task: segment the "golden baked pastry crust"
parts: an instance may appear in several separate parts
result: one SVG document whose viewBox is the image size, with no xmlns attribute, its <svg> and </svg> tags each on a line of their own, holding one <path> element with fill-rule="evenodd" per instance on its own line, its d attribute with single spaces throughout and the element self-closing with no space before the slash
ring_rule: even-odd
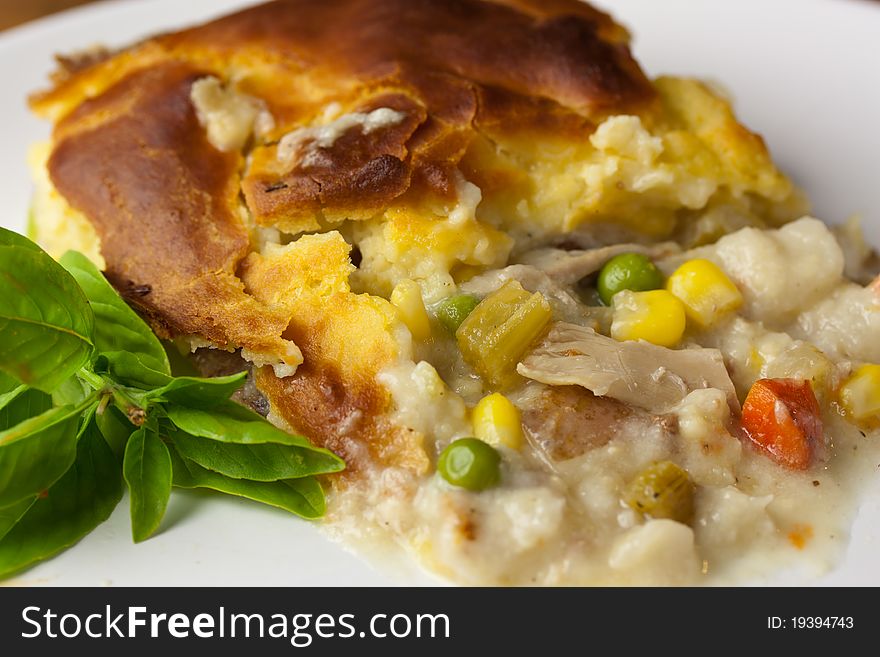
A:
<svg viewBox="0 0 880 657">
<path fill-rule="evenodd" d="M 520 147 L 532 157 L 542 144 L 555 144 L 583 156 L 598 125 L 611 115 L 635 115 L 670 132 L 665 148 L 685 162 L 704 162 L 726 194 L 781 203 L 791 194 L 791 185 L 775 170 L 760 139 L 738 126 L 724 103 L 710 134 L 692 137 L 690 118 L 666 101 L 629 55 L 627 32 L 602 13 L 577 0 L 288 0 L 258 6 L 195 28 L 150 39 L 121 52 L 68 67 L 55 76 L 55 87 L 31 98 L 34 111 L 56 122 L 47 170 L 57 191 L 95 226 L 109 278 L 163 336 L 194 335 L 222 348 L 243 348 L 268 363 L 301 364 L 294 377 L 278 378 L 270 367 L 260 368 L 256 380 L 278 415 L 316 442 L 340 451 L 354 469 L 369 461 L 423 472 L 429 464 L 418 435 L 393 423 L 391 396 L 375 379 L 379 371 L 408 354 L 393 307 L 381 297 L 353 293 L 349 286 L 348 246 L 339 234 L 320 242 L 296 241 L 272 253 L 255 253 L 257 227 L 276 227 L 289 235 L 340 228 L 344 220 L 393 231 L 403 224 L 421 232 L 412 243 L 454 246 L 471 234 L 496 246 L 494 254 L 450 256 L 451 268 L 503 264 L 511 248 L 504 217 L 514 217 L 523 197 L 507 193 L 546 195 L 548 186 L 529 177 L 532 168 L 513 153 Z M 193 83 L 208 76 L 262 103 L 275 124 L 239 149 L 220 150 L 209 138 L 191 99 Z M 633 211 L 634 192 L 623 181 L 607 178 L 607 192 L 594 192 L 579 210 L 567 198 L 543 200 L 551 218 L 542 230 L 563 232 L 582 221 L 619 215 L 652 233 L 662 232 L 683 202 L 658 193 L 649 198 L 663 210 Z M 315 157 L 278 158 L 282 138 L 339 116 L 392 110 L 397 118 L 376 131 L 355 126 L 316 149 L 317 140 L 302 133 Z M 445 234 L 426 227 L 435 218 L 444 219 L 461 195 L 461 172 L 482 188 L 487 219 Z M 317 262 L 332 285 L 294 293 Z M 714 103 L 706 89 L 687 87 L 699 102 Z M 689 163 L 675 170 L 691 176 Z M 617 157 L 613 143 L 602 152 Z"/>
<path fill-rule="evenodd" d="M 210 145 L 189 101 L 191 83 L 204 74 L 185 63 L 167 62 L 136 71 L 94 98 L 83 102 L 57 125 L 55 144 L 48 165 L 53 183 L 70 204 L 84 213 L 98 231 L 109 277 L 125 296 L 147 314 L 165 335 L 197 334 L 223 345 L 230 341 L 260 348 L 260 341 L 278 339 L 285 326 L 245 293 L 234 269 L 249 250 L 249 237 L 236 209 L 241 153 L 222 153 Z"/>
<path fill-rule="evenodd" d="M 173 292 L 193 279 L 206 272 L 232 272 L 246 250 L 247 236 L 232 207 L 242 161 L 234 154 L 221 154 L 208 145 L 188 101 L 190 83 L 208 74 L 238 81 L 239 88 L 265 101 L 281 134 L 320 113 L 330 103 L 339 101 L 354 111 L 385 105 L 408 113 L 405 122 L 375 136 L 352 131 L 328 150 L 329 164 L 309 170 L 299 165 L 279 177 L 273 169 L 275 144 L 257 145 L 243 185 L 249 208 L 259 224 L 307 216 L 297 228 L 316 230 L 315 214 L 353 218 L 371 216 L 409 189 L 412 182 L 441 195 L 454 195 L 452 172 L 478 126 L 546 130 L 629 109 L 653 97 L 653 89 L 627 51 L 624 33 L 605 15 L 582 3 L 375 0 L 290 1 L 262 5 L 190 30 L 158 37 L 77 72 L 32 99 L 34 109 L 59 121 L 49 167 L 53 183 L 68 200 L 97 224 L 110 274 L 119 282 L 152 285 L 155 296 L 137 301 L 176 332 L 198 333 L 221 344 L 227 342 L 195 308 Z M 197 285 L 212 297 L 231 300 L 239 294 L 215 278 Z M 279 181 L 287 187 L 269 191 Z"/>
</svg>

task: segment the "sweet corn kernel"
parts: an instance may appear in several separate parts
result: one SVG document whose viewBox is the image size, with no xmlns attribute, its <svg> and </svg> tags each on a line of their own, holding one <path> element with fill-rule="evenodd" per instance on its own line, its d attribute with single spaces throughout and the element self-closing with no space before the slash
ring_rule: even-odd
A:
<svg viewBox="0 0 880 657">
<path fill-rule="evenodd" d="M 505 396 L 499 393 L 494 393 L 482 398 L 473 410 L 472 417 L 473 432 L 476 437 L 493 446 L 503 445 L 509 448 L 518 450 L 522 447 L 524 440 L 519 410 Z"/>
<path fill-rule="evenodd" d="M 839 392 L 840 401 L 845 410 L 856 420 L 860 422 L 872 420 L 880 420 L 880 365 L 874 364 L 866 364 L 858 368 L 842 385 Z"/>
<path fill-rule="evenodd" d="M 613 318 L 611 328 L 611 336 L 620 341 L 641 339 L 661 346 L 670 347 L 674 346 L 680 341 L 686 326 L 685 306 L 667 290 L 653 290 L 643 292 L 621 291 L 613 297 Z"/>
<path fill-rule="evenodd" d="M 419 340 L 424 340 L 430 337 L 431 332 L 429 318 L 424 305 L 419 284 L 409 279 L 399 282 L 392 292 L 390 299 L 391 303 L 397 308 L 403 321 L 409 329 L 414 339 Z"/>
<path fill-rule="evenodd" d="M 688 318 L 701 328 L 707 329 L 724 316 L 740 307 L 744 301 L 742 295 L 736 286 L 720 268 L 709 260 L 695 259 L 686 262 L 676 269 L 667 281 L 666 288 L 683 303 Z"/>
</svg>

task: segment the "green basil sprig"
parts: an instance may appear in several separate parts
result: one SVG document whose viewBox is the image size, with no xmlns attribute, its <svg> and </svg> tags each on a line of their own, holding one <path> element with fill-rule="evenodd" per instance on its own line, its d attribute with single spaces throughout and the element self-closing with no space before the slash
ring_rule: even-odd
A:
<svg viewBox="0 0 880 657">
<path fill-rule="evenodd" d="M 94 265 L 80 253 L 69 252 L 57 263 L 30 240 L 0 228 L 0 577 L 9 576 L 73 545 L 107 518 L 121 499 L 124 486 L 129 487 L 132 537 L 137 543 L 152 536 L 162 523 L 172 487 L 209 489 L 275 506 L 312 520 L 325 512 L 324 492 L 315 476 L 344 470 L 344 462 L 330 451 L 313 446 L 306 438 L 277 429 L 260 416 L 228 398 L 245 383 L 246 373 L 214 378 L 173 375 L 165 349 L 144 321 L 125 303 Z"/>
</svg>

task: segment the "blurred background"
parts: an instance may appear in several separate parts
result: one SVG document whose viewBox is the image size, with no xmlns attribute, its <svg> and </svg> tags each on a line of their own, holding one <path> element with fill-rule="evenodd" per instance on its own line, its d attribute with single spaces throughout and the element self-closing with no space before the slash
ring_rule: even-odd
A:
<svg viewBox="0 0 880 657">
<path fill-rule="evenodd" d="M 0 0 L 0 31 L 30 20 L 59 11 L 76 6 L 88 3 L 92 0 Z"/>
</svg>

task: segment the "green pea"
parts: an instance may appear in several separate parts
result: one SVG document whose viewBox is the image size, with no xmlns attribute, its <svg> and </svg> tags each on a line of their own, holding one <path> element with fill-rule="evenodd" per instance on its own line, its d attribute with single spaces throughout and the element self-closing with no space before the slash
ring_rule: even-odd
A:
<svg viewBox="0 0 880 657">
<path fill-rule="evenodd" d="M 462 438 L 453 442 L 444 449 L 438 460 L 438 472 L 450 484 L 473 491 L 481 491 L 496 485 L 500 479 L 500 455 L 493 447 L 476 438 Z"/>
<path fill-rule="evenodd" d="M 607 261 L 600 270 L 597 283 L 597 290 L 600 298 L 605 305 L 610 305 L 614 295 L 622 290 L 641 291 L 655 290 L 663 287 L 664 283 L 662 274 L 647 256 L 637 253 L 624 253 L 616 256 Z"/>
<path fill-rule="evenodd" d="M 436 312 L 438 320 L 450 333 L 455 334 L 461 324 L 480 302 L 478 298 L 472 295 L 464 294 L 458 294 L 447 298 L 438 304 Z"/>
</svg>

